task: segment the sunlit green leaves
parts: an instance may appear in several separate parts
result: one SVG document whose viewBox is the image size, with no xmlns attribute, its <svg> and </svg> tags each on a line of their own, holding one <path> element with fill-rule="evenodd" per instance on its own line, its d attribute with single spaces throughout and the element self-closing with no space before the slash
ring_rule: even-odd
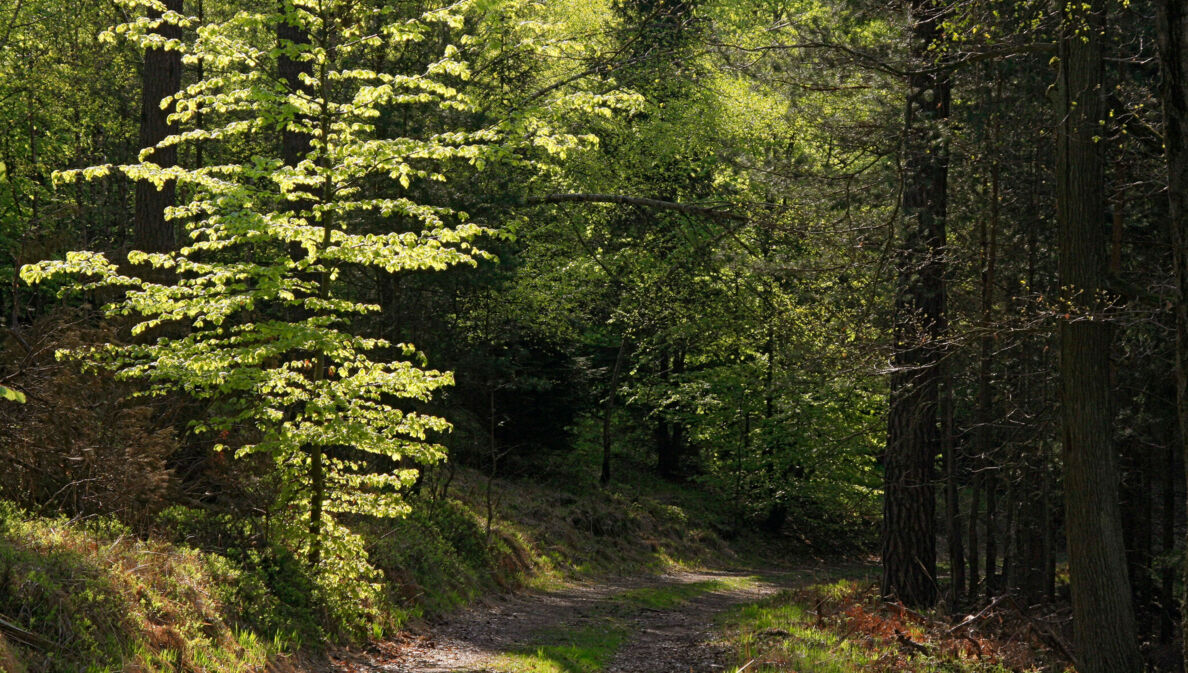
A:
<svg viewBox="0 0 1188 673">
<path fill-rule="evenodd" d="M 192 424 L 192 432 L 208 435 L 235 432 L 235 453 L 269 456 L 286 484 L 286 502 L 307 505 L 313 496 L 309 473 L 312 448 L 325 449 L 328 510 L 392 517 L 407 510 L 399 494 L 415 478 L 416 469 L 389 469 L 398 460 L 427 466 L 445 457 L 435 438 L 450 429 L 445 420 L 416 410 L 453 379 L 449 373 L 428 369 L 417 349 L 354 332 L 353 317 L 378 310 L 343 283 L 343 273 L 441 270 L 487 258 L 477 242 L 496 230 L 449 206 L 421 200 L 422 185 L 448 183 L 454 166 L 467 166 L 469 173 L 506 162 L 521 165 L 540 153 L 562 157 L 596 142 L 525 111 L 478 126 L 462 124 L 407 134 L 379 133 L 376 124 L 406 108 L 412 116 L 477 114 L 478 105 L 467 88 L 474 75 L 462 28 L 475 3 L 465 0 L 409 16 L 384 3 L 295 3 L 284 16 L 270 4 L 201 26 L 191 17 L 144 18 L 161 3 L 151 0 L 119 0 L 133 18 L 107 33 L 145 47 L 160 46 L 153 32 L 162 21 L 194 29 L 192 43 L 166 45 L 183 51 L 186 64 L 202 63 L 204 77 L 170 98 L 179 132 L 162 142 L 185 151 L 199 143 L 222 163 L 193 167 L 163 167 L 151 162 L 151 147 L 134 163 L 65 170 L 54 175 L 59 184 L 100 180 L 114 173 L 159 186 L 173 182 L 183 200 L 166 212 L 186 233 L 179 250 L 160 253 L 130 252 L 127 262 L 138 270 L 150 268 L 171 274 L 134 277 L 99 253 L 79 252 L 24 267 L 21 277 L 33 284 L 59 275 L 77 278 L 81 289 L 120 288 L 107 313 L 134 317 L 133 342 L 79 350 L 70 355 L 108 367 L 120 378 L 145 381 L 147 393 L 181 391 L 219 411 Z M 422 43 L 438 52 L 414 69 L 397 72 L 370 67 L 401 41 Z M 282 131 L 302 133 L 309 140 L 301 161 L 286 166 L 277 141 Z M 563 104 L 606 115 L 620 103 L 612 94 L 580 94 Z M 277 60 L 283 57 L 310 64 L 297 91 L 277 77 Z M 304 27 L 311 43 L 275 42 L 275 26 L 282 20 Z M 541 104 L 566 100 L 562 94 Z"/>
<path fill-rule="evenodd" d="M 6 400 L 22 404 L 26 402 L 26 397 L 22 392 L 0 385 L 0 400 Z"/>
</svg>

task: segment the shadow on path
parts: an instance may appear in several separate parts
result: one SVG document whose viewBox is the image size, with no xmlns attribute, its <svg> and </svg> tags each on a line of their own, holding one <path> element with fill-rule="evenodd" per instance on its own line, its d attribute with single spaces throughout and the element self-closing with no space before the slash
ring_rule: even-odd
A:
<svg viewBox="0 0 1188 673">
<path fill-rule="evenodd" d="M 551 664 L 551 669 L 567 673 L 710 673 L 724 670 L 729 653 L 716 640 L 715 616 L 738 605 L 753 602 L 782 589 L 812 581 L 814 569 L 806 568 L 795 571 L 675 571 L 655 576 L 613 578 L 573 584 L 557 591 L 514 594 L 495 598 L 430 626 L 424 635 L 406 635 L 367 656 L 354 657 L 335 670 L 345 673 L 480 673 L 490 671 L 517 671 L 518 654 Z"/>
</svg>

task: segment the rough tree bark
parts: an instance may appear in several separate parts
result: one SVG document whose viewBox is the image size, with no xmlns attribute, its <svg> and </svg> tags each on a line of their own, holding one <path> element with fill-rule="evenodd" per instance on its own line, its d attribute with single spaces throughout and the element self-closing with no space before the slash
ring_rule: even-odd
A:
<svg viewBox="0 0 1188 673">
<path fill-rule="evenodd" d="M 960 491 L 959 484 L 960 474 L 955 437 L 954 392 L 953 376 L 949 366 L 944 366 L 940 399 L 941 447 L 944 459 L 945 481 L 946 525 L 948 540 L 951 580 L 948 599 L 950 612 L 955 613 L 959 610 L 965 596 L 965 556 L 960 505 Z"/>
<path fill-rule="evenodd" d="M 983 217 L 979 228 L 981 280 L 981 327 L 983 331 L 979 344 L 975 447 L 985 465 L 984 480 L 986 500 L 985 523 L 985 588 L 987 599 L 992 598 L 998 593 L 997 566 L 997 497 L 999 461 L 995 456 L 994 435 L 995 404 L 992 371 L 994 352 L 994 337 L 991 333 L 993 316 L 995 275 L 997 262 L 997 243 L 999 227 L 1000 197 L 1000 164 L 995 159 L 991 167 L 990 215 L 988 221 Z M 995 111 L 992 126 L 992 142 L 997 141 L 997 101 L 1001 99 L 1000 91 L 998 97 L 991 97 L 990 108 Z"/>
<path fill-rule="evenodd" d="M 1105 303 L 1102 298 L 1108 266 L 1105 212 L 1104 73 L 1105 11 L 1102 3 L 1087 4 L 1076 0 L 1065 0 L 1059 52 L 1057 160 L 1059 277 L 1067 309 L 1059 324 L 1065 477 L 1066 530 L 1074 627 L 1074 644 L 1082 673 L 1125 673 L 1141 671 L 1120 515 L 1117 459 L 1112 440 L 1113 423 L 1109 382 L 1111 327 L 1099 317 Z"/>
<path fill-rule="evenodd" d="M 893 356 L 887 445 L 884 460 L 884 507 L 882 595 L 915 607 L 934 605 L 937 598 L 934 463 L 939 451 L 938 392 L 945 321 L 944 253 L 948 164 L 947 149 L 941 127 L 949 112 L 950 80 L 945 70 L 921 67 L 909 77 L 905 130 L 902 218 L 899 222 Z M 911 56 L 918 64 L 932 63 L 943 40 L 940 7 L 932 0 L 912 0 Z"/>
<path fill-rule="evenodd" d="M 162 100 L 178 92 L 181 87 L 181 52 L 176 50 L 149 49 L 145 52 L 142 79 L 142 103 L 139 142 L 141 148 L 153 147 L 176 131 L 176 126 L 168 122 L 168 115 L 173 112 L 173 106 L 161 107 Z M 171 250 L 177 245 L 173 224 L 165 219 L 165 209 L 175 203 L 175 182 L 167 181 L 159 190 L 151 181 L 141 180 L 136 183 L 136 193 L 133 223 L 133 248 L 148 252 L 159 252 Z M 163 167 L 175 166 L 179 160 L 176 145 L 155 149 L 149 159 Z M 155 32 L 169 39 L 181 39 L 181 28 L 171 24 L 164 24 Z M 163 0 L 167 11 L 181 13 L 184 0 Z M 150 19 L 161 19 L 160 12 L 151 12 Z"/>
<path fill-rule="evenodd" d="M 966 556 L 968 560 L 968 587 L 967 602 L 973 604 L 977 602 L 980 581 L 980 562 L 979 551 L 980 545 L 978 531 L 978 517 L 981 506 L 981 495 L 983 479 L 981 470 L 982 460 L 975 464 L 975 472 L 970 484 L 971 492 L 969 513 L 966 520 L 968 525 L 967 533 L 968 545 L 968 552 Z"/>
<path fill-rule="evenodd" d="M 1169 209 L 1177 289 L 1176 308 L 1177 339 L 1176 348 L 1177 399 L 1180 451 L 1188 451 L 1188 9 L 1181 0 L 1157 0 L 1159 46 L 1162 74 L 1160 91 L 1164 114 L 1164 141 L 1169 172 L 1168 179 Z M 1188 636 L 1188 619 L 1183 627 Z M 1184 645 L 1188 652 L 1188 637 Z"/>
</svg>

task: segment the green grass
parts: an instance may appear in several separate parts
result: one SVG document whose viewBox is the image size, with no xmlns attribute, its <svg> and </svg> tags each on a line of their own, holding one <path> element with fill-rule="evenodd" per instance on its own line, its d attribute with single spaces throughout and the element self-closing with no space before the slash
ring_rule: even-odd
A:
<svg viewBox="0 0 1188 673">
<path fill-rule="evenodd" d="M 704 594 L 720 591 L 741 590 L 756 587 L 759 578 L 753 576 L 710 580 L 666 586 L 639 588 L 627 591 L 614 596 L 613 600 L 627 604 L 633 607 L 656 609 L 670 609 L 690 601 Z"/>
<path fill-rule="evenodd" d="M 1007 673 L 1012 670 L 993 661 L 971 658 L 935 637 L 947 633 L 928 632 L 928 625 L 909 620 L 902 620 L 880 603 L 868 600 L 863 582 L 842 580 L 829 584 L 820 584 L 803 590 L 785 591 L 757 602 L 739 607 L 722 618 L 727 640 L 735 652 L 735 671 L 745 668 L 748 673 L 884 673 L 892 671 L 907 673 Z M 915 643 L 925 643 L 926 653 L 902 645 L 897 639 L 900 632 Z"/>
<path fill-rule="evenodd" d="M 707 593 L 756 587 L 759 577 L 732 577 L 691 583 L 633 589 L 616 594 L 598 612 L 603 615 L 596 624 L 576 629 L 552 629 L 540 632 L 532 641 L 515 651 L 501 655 L 488 665 L 493 669 L 510 673 L 601 673 L 630 634 L 627 624 L 630 617 L 643 609 L 662 610 L 675 608 Z"/>
<path fill-rule="evenodd" d="M 240 572 L 220 557 L 154 540 L 138 540 L 116 523 L 103 519 L 82 523 L 27 515 L 4 503 L 0 503 L 0 614 L 27 635 L 28 645 L 14 638 L 6 644 L 0 638 L 0 664 L 14 656 L 33 672 L 64 673 L 134 670 L 146 673 L 182 671 L 260 671 L 284 644 L 237 630 L 229 615 L 228 597 L 222 590 L 239 582 Z"/>
<path fill-rule="evenodd" d="M 599 673 L 604 670 L 628 635 L 626 627 L 618 622 L 608 619 L 595 625 L 575 630 L 552 630 L 540 633 L 535 641 L 526 645 L 519 651 L 498 656 L 490 665 L 491 669 L 508 673 Z"/>
<path fill-rule="evenodd" d="M 864 670 L 872 658 L 872 653 L 840 638 L 830 631 L 816 627 L 803 606 L 796 602 L 793 594 L 785 592 L 755 604 L 742 607 L 728 617 L 733 634 L 731 639 L 736 650 L 740 668 L 750 663 L 748 670 L 757 672 L 770 671 L 797 671 L 801 673 L 850 673 Z"/>
</svg>

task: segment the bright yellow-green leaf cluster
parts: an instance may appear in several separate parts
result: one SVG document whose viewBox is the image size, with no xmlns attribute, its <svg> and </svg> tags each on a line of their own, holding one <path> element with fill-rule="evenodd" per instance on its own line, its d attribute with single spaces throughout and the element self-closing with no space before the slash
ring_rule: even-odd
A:
<svg viewBox="0 0 1188 673">
<path fill-rule="evenodd" d="M 156 31 L 164 23 L 195 29 L 193 43 L 168 42 L 164 47 L 181 51 L 187 63 L 202 62 L 204 77 L 165 101 L 179 130 L 160 146 L 202 144 L 221 162 L 198 167 L 164 167 L 149 161 L 153 148 L 144 148 L 137 163 L 58 172 L 55 181 L 97 180 L 116 172 L 160 187 L 173 182 L 183 199 L 166 214 L 186 231 L 179 250 L 161 253 L 131 252 L 123 269 L 99 253 L 79 252 L 24 267 L 21 277 L 32 284 L 61 274 L 81 278 L 75 290 L 122 289 L 107 313 L 136 317 L 133 343 L 96 347 L 70 354 L 108 366 L 122 378 L 148 381 L 150 392 L 181 391 L 220 411 L 193 424 L 192 431 L 211 435 L 238 455 L 269 455 L 289 486 L 289 503 L 309 503 L 311 448 L 325 448 L 327 512 L 396 516 L 407 510 L 399 492 L 416 478 L 416 470 L 392 468 L 408 459 L 423 466 L 445 458 L 434 437 L 450 428 L 446 421 L 414 410 L 452 380 L 451 374 L 428 369 L 414 347 L 365 336 L 354 330 L 353 318 L 379 309 L 356 300 L 342 280 L 344 272 L 438 270 L 486 258 L 474 241 L 496 232 L 462 212 L 417 200 L 420 185 L 449 181 L 451 165 L 479 169 L 539 150 L 561 157 L 595 140 L 563 132 L 526 114 L 485 127 L 400 135 L 378 131 L 379 120 L 400 110 L 456 114 L 478 110 L 465 88 L 473 73 L 464 56 L 462 28 L 472 0 L 443 4 L 411 18 L 382 2 L 363 12 L 356 3 L 298 2 L 281 16 L 271 2 L 211 25 L 167 11 L 159 20 L 145 17 L 165 9 L 159 0 L 118 0 L 134 19 L 108 31 L 106 39 L 127 38 L 145 48 L 162 46 Z M 440 41 L 445 45 L 419 72 L 384 72 L 364 67 L 397 44 Z M 279 138 L 282 129 L 308 138 L 308 150 L 295 165 L 285 165 L 278 142 L 260 143 L 262 137 Z M 302 25 L 310 44 L 275 43 L 278 21 Z M 276 75 L 281 57 L 308 65 L 297 89 Z M 612 97 L 581 93 L 570 102 L 605 114 L 617 104 Z"/>
</svg>

